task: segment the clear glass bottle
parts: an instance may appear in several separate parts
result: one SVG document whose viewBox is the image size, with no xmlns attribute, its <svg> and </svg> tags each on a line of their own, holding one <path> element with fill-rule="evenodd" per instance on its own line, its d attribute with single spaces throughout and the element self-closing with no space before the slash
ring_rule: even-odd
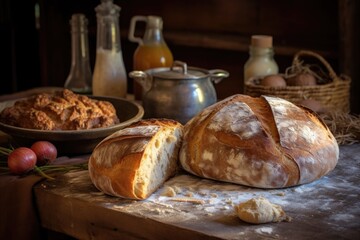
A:
<svg viewBox="0 0 360 240">
<path fill-rule="evenodd" d="M 244 66 L 244 84 L 252 77 L 261 77 L 273 74 L 277 74 L 279 70 L 278 66 L 274 58 L 273 41 L 272 36 L 262 35 L 253 35 L 251 38 L 251 44 L 249 48 L 249 54 L 250 56 Z"/>
<path fill-rule="evenodd" d="M 71 28 L 71 67 L 70 72 L 65 82 L 64 87 L 69 89 L 76 93 L 85 94 L 92 94 L 92 74 L 91 70 L 89 57 L 88 36 L 88 32 L 87 28 L 88 20 L 84 14 L 77 13 L 72 15 L 70 22 Z"/>
<path fill-rule="evenodd" d="M 148 16 L 136 16 L 132 17 L 130 24 L 129 33 L 128 37 L 130 41 L 139 43 L 135 51 L 133 57 L 133 70 L 139 70 L 144 71 L 152 68 L 165 67 L 171 67 L 173 63 L 173 56 L 171 51 L 165 41 L 163 35 L 163 21 L 161 17 L 157 16 Z M 145 31 L 143 37 L 144 38 L 135 37 L 135 33 L 136 23 L 142 21 L 146 23 Z M 140 100 L 142 97 L 142 88 L 138 82 L 134 81 L 134 91 L 135 99 Z"/>
<path fill-rule="evenodd" d="M 97 42 L 96 57 L 93 78 L 93 95 L 122 97 L 125 98 L 127 93 L 127 76 L 123 60 L 120 38 L 119 13 L 121 8 L 117 5 L 113 4 L 113 0 L 101 0 L 101 3 L 95 8 L 97 19 Z"/>
</svg>

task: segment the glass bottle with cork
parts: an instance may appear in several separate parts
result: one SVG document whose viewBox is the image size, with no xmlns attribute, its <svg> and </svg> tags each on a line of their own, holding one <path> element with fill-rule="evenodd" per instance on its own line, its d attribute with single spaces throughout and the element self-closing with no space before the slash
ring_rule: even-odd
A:
<svg viewBox="0 0 360 240">
<path fill-rule="evenodd" d="M 244 83 L 246 83 L 250 78 L 255 77 L 261 77 L 274 74 L 278 74 L 279 69 L 274 57 L 273 40 L 272 36 L 264 35 L 253 35 L 251 38 L 251 44 L 249 48 L 249 54 L 250 56 L 244 66 Z"/>
<path fill-rule="evenodd" d="M 161 17 L 157 16 L 149 15 L 151 16 L 135 16 L 131 19 L 128 38 L 129 38 L 129 41 L 138 43 L 138 46 L 135 51 L 133 57 L 133 70 L 145 71 L 152 68 L 165 67 L 171 67 L 173 63 L 173 56 L 171 51 L 165 41 L 163 35 L 163 21 Z M 143 38 L 137 37 L 135 35 L 135 30 L 137 22 L 141 22 L 141 21 L 146 23 L 146 25 L 144 33 Z M 135 99 L 140 100 L 142 97 L 142 88 L 138 82 L 134 81 L 134 93 Z"/>
<path fill-rule="evenodd" d="M 81 94 L 92 94 L 92 74 L 91 70 L 89 57 L 88 36 L 88 32 L 87 27 L 88 21 L 85 15 L 80 13 L 77 13 L 72 15 L 70 22 L 71 28 L 71 65 L 70 72 L 65 82 L 64 87 L 71 90 L 76 93 Z"/>
<path fill-rule="evenodd" d="M 114 4 L 112 0 L 102 0 L 100 4 L 95 8 L 97 19 L 96 59 L 93 76 L 93 95 L 122 97 L 125 98 L 127 93 L 127 76 L 123 60 L 120 38 L 119 16 L 120 8 L 118 5 Z"/>
</svg>

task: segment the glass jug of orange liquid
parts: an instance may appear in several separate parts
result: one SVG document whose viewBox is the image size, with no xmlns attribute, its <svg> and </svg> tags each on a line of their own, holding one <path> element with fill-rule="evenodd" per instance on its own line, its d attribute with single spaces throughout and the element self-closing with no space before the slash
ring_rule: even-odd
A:
<svg viewBox="0 0 360 240">
<path fill-rule="evenodd" d="M 163 22 L 162 18 L 158 16 L 136 16 L 132 17 L 130 24 L 128 40 L 132 42 L 137 42 L 138 46 L 134 53 L 133 58 L 133 70 L 137 70 L 142 71 L 154 68 L 165 67 L 171 67 L 173 63 L 173 56 L 171 51 L 165 41 L 163 35 L 162 31 L 163 27 Z M 146 23 L 145 31 L 143 37 L 144 38 L 136 37 L 135 34 L 136 23 L 141 21 Z M 134 95 L 136 100 L 142 100 L 142 86 L 134 80 Z"/>
</svg>

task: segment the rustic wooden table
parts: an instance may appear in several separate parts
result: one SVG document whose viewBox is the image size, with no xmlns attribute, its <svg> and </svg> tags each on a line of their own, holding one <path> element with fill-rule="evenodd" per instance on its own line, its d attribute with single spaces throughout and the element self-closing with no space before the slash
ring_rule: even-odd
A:
<svg viewBox="0 0 360 240">
<path fill-rule="evenodd" d="M 0 239 L 34 239 L 43 238 L 42 230 L 39 225 L 51 231 L 59 232 L 78 239 L 223 239 L 360 239 L 360 144 L 341 146 L 339 163 L 334 170 L 326 176 L 310 184 L 285 189 L 269 190 L 256 189 L 201 179 L 182 173 L 170 180 L 147 200 L 141 201 L 127 200 L 104 195 L 93 186 L 86 171 L 73 172 L 57 176 L 56 181 L 45 181 L 37 176 L 20 177 L 8 175 L 0 175 L 0 189 L 2 193 L 0 197 Z M 235 215 L 234 205 L 256 196 L 264 196 L 274 203 L 281 205 L 287 214 L 292 218 L 292 222 L 285 222 L 254 225 L 243 222 Z M 0 97 L 0 101 L 27 96 L 45 89 L 35 89 L 26 92 Z M 173 197 L 166 197 L 161 193 L 168 188 L 175 190 L 177 195 Z M 0 143 L 7 142 L 7 135 L 0 134 Z M 193 201 L 183 202 L 184 198 Z M 82 156 L 81 161 L 87 156 Z"/>
<path fill-rule="evenodd" d="M 360 143 L 355 145 L 341 146 L 339 163 L 333 171 L 326 176 L 312 183 L 291 188 L 271 190 L 256 189 L 202 179 L 182 173 L 171 179 L 160 189 L 148 199 L 143 201 L 127 200 L 104 195 L 95 188 L 92 184 L 87 171 L 74 172 L 65 174 L 59 177 L 54 181 L 43 181 L 35 186 L 35 193 L 36 201 L 42 226 L 48 229 L 66 234 L 79 239 L 302 239 L 360 239 Z M 292 218 L 292 222 L 285 222 L 254 225 L 243 222 L 235 215 L 234 205 L 256 196 L 264 196 L 272 202 L 281 205 L 287 214 Z M 176 196 L 168 197 L 163 194 L 164 190 L 170 188 L 176 191 Z M 192 200 L 184 203 L 183 199 Z"/>
</svg>

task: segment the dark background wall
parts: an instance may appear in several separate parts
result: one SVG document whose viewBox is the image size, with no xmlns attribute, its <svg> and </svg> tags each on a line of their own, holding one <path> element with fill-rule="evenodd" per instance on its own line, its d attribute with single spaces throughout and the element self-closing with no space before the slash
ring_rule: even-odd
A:
<svg viewBox="0 0 360 240">
<path fill-rule="evenodd" d="M 150 1 L 142 0 L 114 0 L 121 7 L 120 18 L 120 28 L 122 36 L 122 47 L 125 65 L 128 72 L 132 70 L 132 55 L 138 45 L 128 41 L 127 36 L 131 17 L 135 15 L 160 15 L 164 21 L 164 36 L 176 59 L 186 61 L 188 65 L 210 69 L 221 68 L 230 72 L 230 77 L 216 85 L 219 99 L 243 91 L 243 66 L 248 56 L 249 37 L 254 34 L 268 34 L 274 36 L 275 57 L 280 67 L 280 72 L 284 72 L 286 67 L 290 66 L 294 55 L 297 51 L 305 49 L 314 51 L 322 55 L 330 64 L 338 74 L 343 73 L 352 77 L 351 98 L 353 112 L 360 113 L 360 98 L 358 93 L 360 89 L 360 69 L 356 66 L 360 63 L 359 36 L 359 1 L 353 0 L 202 0 L 193 1 L 187 0 L 178 1 L 154 0 Z M 10 93 L 38 86 L 63 86 L 70 69 L 71 49 L 69 21 L 73 13 L 84 13 L 89 20 L 89 42 L 91 67 L 94 67 L 96 44 L 96 18 L 94 8 L 101 2 L 93 0 L 75 0 L 71 1 L 53 0 L 0 0 L 0 15 L 1 51 L 0 58 L 4 64 L 2 66 L 2 84 L 0 94 Z M 37 3 L 40 15 L 36 18 L 34 7 Z M 132 92 L 132 80 L 129 78 L 129 92 Z"/>
</svg>

